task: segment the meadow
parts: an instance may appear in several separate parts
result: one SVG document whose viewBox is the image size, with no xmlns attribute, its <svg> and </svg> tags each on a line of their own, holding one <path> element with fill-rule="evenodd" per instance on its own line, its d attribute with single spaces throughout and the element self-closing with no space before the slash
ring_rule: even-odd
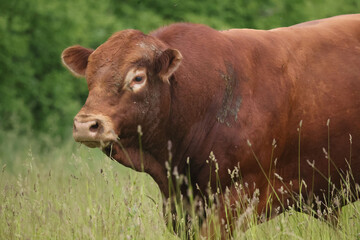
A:
<svg viewBox="0 0 360 240">
<path fill-rule="evenodd" d="M 2 146 L 0 182 L 0 239 L 185 239 L 184 233 L 177 236 L 172 232 L 171 227 L 166 225 L 162 211 L 162 197 L 156 183 L 146 173 L 139 173 L 124 167 L 108 158 L 98 149 L 90 149 L 75 143 L 70 138 L 62 148 L 53 147 L 45 151 L 37 149 L 36 140 L 23 139 L 17 152 L 11 152 L 11 142 Z M 234 239 L 335 239 L 360 239 L 360 201 L 343 207 L 336 226 L 308 215 L 290 210 L 262 224 L 256 224 L 253 215 L 249 217 L 249 228 L 244 232 L 238 227 L 234 233 Z M 192 226 L 191 239 L 201 239 L 200 232 L 201 226 Z"/>
</svg>

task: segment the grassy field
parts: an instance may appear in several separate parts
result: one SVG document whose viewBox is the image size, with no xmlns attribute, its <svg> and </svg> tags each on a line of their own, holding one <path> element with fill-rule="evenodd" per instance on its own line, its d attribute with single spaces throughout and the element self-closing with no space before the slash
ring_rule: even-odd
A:
<svg viewBox="0 0 360 240">
<path fill-rule="evenodd" d="M 0 161 L 0 239 L 179 239 L 168 230 L 162 215 L 162 198 L 156 183 L 146 174 L 136 172 L 110 160 L 98 150 L 89 149 L 69 141 L 68 145 L 59 149 L 55 148 L 38 155 L 29 142 L 26 147 L 11 154 L 2 154 Z M 265 223 L 258 225 L 252 224 L 246 232 L 235 231 L 234 239 L 335 239 L 360 239 L 360 203 L 356 202 L 347 206 L 342 209 L 338 226 L 331 227 L 325 222 L 304 214 L 289 211 Z M 195 232 L 193 238 L 200 239 L 199 232 Z M 10 142 L 9 147 L 1 146 L 11 152 Z"/>
</svg>

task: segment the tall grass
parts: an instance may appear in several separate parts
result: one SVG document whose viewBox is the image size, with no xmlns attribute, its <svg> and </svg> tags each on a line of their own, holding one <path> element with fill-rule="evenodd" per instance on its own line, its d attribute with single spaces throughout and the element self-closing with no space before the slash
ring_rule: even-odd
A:
<svg viewBox="0 0 360 240">
<path fill-rule="evenodd" d="M 162 217 L 162 204 L 161 195 L 157 186 L 148 175 L 131 171 L 110 160 L 97 150 L 92 150 L 85 147 L 77 147 L 73 153 L 74 147 L 70 144 L 67 148 L 55 149 L 51 152 L 43 155 L 34 154 L 31 148 L 26 149 L 26 157 L 17 160 L 11 164 L 13 168 L 8 170 L 7 166 L 14 156 L 9 155 L 7 159 L 1 159 L 0 192 L 0 239 L 140 239 L 159 239 L 159 235 L 166 239 L 174 239 L 173 235 L 168 232 Z"/>
<path fill-rule="evenodd" d="M 190 192 L 190 210 L 187 216 L 181 207 L 183 206 L 182 197 L 175 196 L 173 200 L 176 204 L 177 220 L 175 229 L 180 232 L 180 239 L 198 239 L 206 236 L 212 239 L 223 239 L 224 237 L 228 239 L 360 239 L 360 201 L 353 203 L 352 199 L 356 198 L 359 199 L 360 190 L 359 185 L 355 184 L 355 189 L 351 187 L 354 180 L 351 170 L 344 175 L 340 171 L 342 181 L 339 188 L 335 187 L 334 183 L 330 182 L 331 188 L 329 194 L 326 194 L 325 202 L 321 202 L 315 198 L 314 202 L 306 202 L 302 195 L 295 192 L 291 192 L 291 189 L 279 189 L 275 190 L 272 186 L 268 187 L 273 191 L 268 200 L 267 210 L 271 213 L 271 208 L 272 198 L 283 199 L 283 194 L 290 193 L 294 204 L 287 207 L 283 206 L 278 207 L 285 209 L 283 213 L 271 220 L 263 223 L 259 225 L 258 223 L 266 219 L 261 216 L 257 216 L 256 205 L 260 197 L 255 185 L 250 186 L 250 184 L 238 182 L 233 182 L 239 199 L 237 200 L 235 210 L 228 198 L 235 193 L 221 192 L 220 187 L 221 182 L 217 174 L 218 165 L 215 156 L 211 153 L 207 162 L 210 166 L 210 171 L 214 168 L 218 188 L 214 190 L 209 186 L 209 196 L 204 201 L 202 208 L 205 213 L 202 224 L 198 225 L 198 218 L 202 216 L 194 212 L 200 204 L 194 200 Z M 215 202 L 221 202 L 221 198 L 225 198 L 225 207 L 226 215 L 225 219 L 219 219 L 218 214 L 218 208 L 215 207 Z M 266 176 L 266 172 L 262 169 L 259 160 L 253 151 L 254 158 L 258 163 L 262 172 L 269 183 L 274 182 L 275 176 L 270 177 Z M 307 186 L 303 179 L 301 181 L 300 191 L 302 187 L 307 191 Z M 174 174 L 179 181 L 175 184 L 182 184 L 181 176 L 178 177 Z M 337 208 L 343 204 L 349 204 L 339 209 Z M 222 232 L 222 226 L 226 229 L 225 233 Z M 249 141 L 248 141 L 249 148 L 253 147 Z M 282 181 L 280 176 L 276 174 L 276 177 Z M 187 220 L 190 225 L 183 224 Z M 314 171 L 319 171 L 314 165 Z M 276 147 L 275 140 L 272 148 Z M 235 173 L 229 171 L 230 176 Z M 281 209 L 274 209 L 277 212 Z M 180 187 L 176 185 L 176 190 Z M 229 224 L 234 224 L 230 228 Z M 234 172 L 238 171 L 235 167 Z M 213 168 L 211 164 L 216 165 Z"/>
<path fill-rule="evenodd" d="M 202 239 L 201 234 L 204 230 L 203 224 L 198 218 L 199 204 L 189 191 L 190 204 L 187 215 L 183 203 L 184 198 L 179 194 L 175 198 L 178 203 L 174 205 L 177 215 L 167 214 L 168 226 L 163 218 L 162 197 L 156 184 L 146 173 L 138 173 L 110 160 L 98 150 L 89 149 L 78 145 L 70 141 L 60 148 L 53 148 L 45 153 L 35 150 L 36 141 L 24 142 L 24 147 L 19 148 L 17 152 L 1 155 L 0 164 L 0 239 L 183 239 L 187 237 L 191 239 Z M 310 215 L 297 212 L 291 209 L 267 222 L 258 225 L 253 209 L 242 211 L 240 216 L 245 217 L 249 228 L 244 232 L 241 224 L 236 224 L 232 238 L 238 239 L 360 239 L 360 202 L 354 202 L 343 208 L 340 214 L 337 226 L 332 226 L 327 222 L 315 218 Z M 210 234 L 214 234 L 215 239 L 220 238 L 220 224 L 224 224 L 217 217 L 217 211 L 213 203 L 221 195 L 216 189 L 202 207 L 207 217 L 205 221 L 210 225 L 215 223 L 215 230 L 204 229 Z M 209 164 L 213 164 L 211 169 L 216 170 L 216 156 L 209 156 Z M 177 237 L 172 228 L 172 219 L 178 219 L 174 224 L 178 231 Z M 184 181 L 190 181 L 189 176 L 179 177 Z M 259 196 L 249 196 L 249 202 L 254 198 Z M 177 173 L 172 169 L 172 175 Z M 180 187 L 174 183 L 174 188 Z"/>
</svg>

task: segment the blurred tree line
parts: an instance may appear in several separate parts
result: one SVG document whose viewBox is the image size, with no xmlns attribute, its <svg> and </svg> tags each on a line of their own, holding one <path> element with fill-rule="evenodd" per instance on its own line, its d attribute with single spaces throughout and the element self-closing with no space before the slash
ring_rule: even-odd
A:
<svg viewBox="0 0 360 240">
<path fill-rule="evenodd" d="M 10 1 L 0 0 L 0 134 L 9 131 L 15 132 L 19 135 L 29 135 L 36 136 L 45 135 L 49 136 L 58 143 L 71 134 L 72 130 L 72 119 L 85 101 L 87 94 L 87 87 L 85 81 L 81 79 L 75 79 L 61 64 L 60 55 L 63 49 L 71 45 L 80 44 L 87 47 L 95 48 L 107 39 L 113 32 L 129 28 L 139 29 L 146 33 L 161 26 L 180 21 L 194 22 L 206 24 L 217 29 L 238 28 L 250 28 L 267 29 L 275 27 L 286 26 L 309 20 L 342 14 L 360 12 L 360 0 L 325 0 L 321 1 L 299 0 L 209 0 L 205 1 L 183 0 L 137 0 L 133 1 L 127 0 L 122 1 L 110 0 L 14 0 Z"/>
</svg>

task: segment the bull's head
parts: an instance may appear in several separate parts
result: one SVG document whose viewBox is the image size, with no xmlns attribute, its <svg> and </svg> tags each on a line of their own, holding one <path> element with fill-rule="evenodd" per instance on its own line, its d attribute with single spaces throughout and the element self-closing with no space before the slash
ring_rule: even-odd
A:
<svg viewBox="0 0 360 240">
<path fill-rule="evenodd" d="M 89 147 L 99 147 L 103 150 L 112 143 L 120 140 L 125 145 L 130 145 L 137 141 L 138 132 L 137 128 L 140 124 L 144 133 L 144 141 L 158 135 L 158 131 L 165 125 L 170 113 L 170 87 L 169 80 L 180 64 L 182 57 L 179 51 L 169 48 L 166 44 L 154 37 L 147 35 L 135 30 L 126 30 L 116 33 L 94 51 L 80 46 L 73 46 L 64 50 L 62 54 L 62 60 L 65 66 L 75 75 L 81 77 L 86 77 L 89 93 L 86 102 L 74 119 L 73 134 L 75 141 L 80 142 Z"/>
</svg>

